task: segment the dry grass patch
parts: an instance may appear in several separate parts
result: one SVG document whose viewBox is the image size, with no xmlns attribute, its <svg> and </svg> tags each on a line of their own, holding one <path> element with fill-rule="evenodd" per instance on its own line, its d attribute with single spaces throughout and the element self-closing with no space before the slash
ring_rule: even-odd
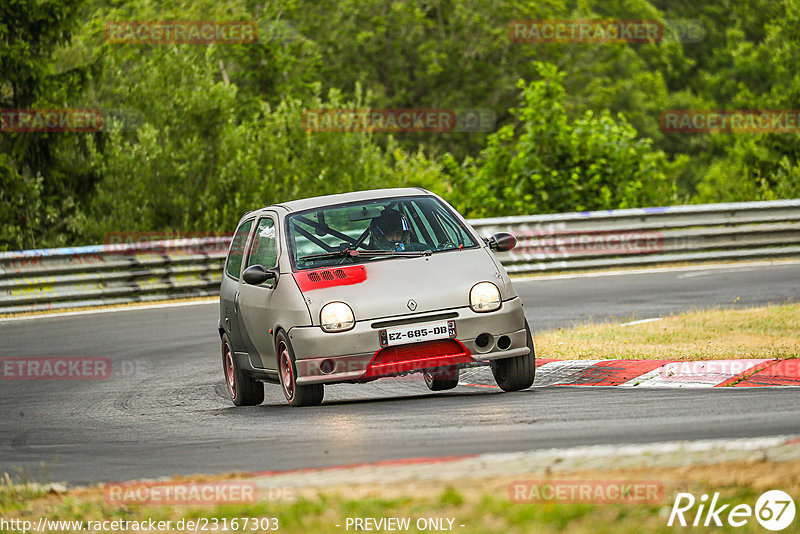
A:
<svg viewBox="0 0 800 534">
<path fill-rule="evenodd" d="M 572 359 L 664 359 L 697 360 L 754 358 L 788 358 L 800 356 L 800 304 L 741 309 L 723 309 L 699 311 L 663 318 L 657 321 L 628 325 L 610 322 L 591 324 L 541 333 L 535 336 L 538 356 L 545 358 Z"/>
</svg>

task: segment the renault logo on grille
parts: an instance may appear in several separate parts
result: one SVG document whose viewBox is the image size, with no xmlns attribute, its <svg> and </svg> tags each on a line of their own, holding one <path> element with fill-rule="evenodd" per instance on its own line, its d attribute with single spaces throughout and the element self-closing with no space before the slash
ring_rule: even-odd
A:
<svg viewBox="0 0 800 534">
<path fill-rule="evenodd" d="M 411 299 L 407 302 L 407 307 L 412 311 L 416 310 L 417 306 L 417 304 L 415 300 Z"/>
</svg>

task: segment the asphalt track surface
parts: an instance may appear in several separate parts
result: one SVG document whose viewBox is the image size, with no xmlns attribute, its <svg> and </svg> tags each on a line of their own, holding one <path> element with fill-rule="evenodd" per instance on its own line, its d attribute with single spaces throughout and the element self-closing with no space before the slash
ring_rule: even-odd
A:
<svg viewBox="0 0 800 534">
<path fill-rule="evenodd" d="M 461 385 L 450 392 L 432 394 L 419 378 L 382 380 L 370 384 L 327 386 L 325 403 L 320 407 L 299 409 L 288 407 L 278 386 L 266 385 L 266 401 L 258 407 L 234 408 L 228 399 L 223 381 L 216 324 L 217 303 L 6 321 L 0 320 L 0 356 L 100 356 L 112 359 L 112 378 L 94 381 L 0 381 L 0 471 L 31 479 L 85 483 L 198 473 L 283 470 L 407 458 L 521 451 L 541 448 L 719 438 L 736 438 L 800 433 L 800 388 L 654 389 L 583 387 L 535 387 L 523 392 L 505 394 L 493 389 Z M 526 317 L 536 331 L 592 320 L 630 320 L 662 316 L 698 308 L 747 306 L 800 301 L 800 263 L 782 265 L 744 266 L 521 281 L 514 283 L 526 306 Z"/>
</svg>

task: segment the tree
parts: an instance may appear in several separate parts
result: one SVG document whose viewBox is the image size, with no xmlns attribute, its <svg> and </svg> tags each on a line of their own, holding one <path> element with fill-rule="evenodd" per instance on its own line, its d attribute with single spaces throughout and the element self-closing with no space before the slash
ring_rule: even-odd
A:
<svg viewBox="0 0 800 534">
<path fill-rule="evenodd" d="M 448 169 L 456 174 L 454 192 L 477 191 L 474 195 L 459 194 L 457 203 L 471 213 L 489 216 L 621 208 L 659 204 L 674 198 L 675 192 L 673 177 L 683 161 L 671 165 L 662 151 L 653 151 L 650 140 L 638 138 L 636 132 L 623 117 L 614 118 L 607 113 L 598 114 L 588 111 L 576 120 L 570 120 L 564 108 L 565 90 L 562 81 L 564 76 L 554 65 L 538 63 L 536 67 L 541 78 L 528 84 L 520 80 L 518 86 L 522 91 L 521 106 L 512 110 L 518 124 L 505 126 L 489 137 L 487 147 L 475 161 L 470 160 L 459 169 L 454 169 L 451 161 Z"/>
<path fill-rule="evenodd" d="M 66 243 L 74 239 L 74 218 L 78 212 L 78 206 L 92 188 L 96 176 L 84 158 L 84 134 L 30 132 L 26 133 L 16 132 L 7 123 L 0 138 L 0 178 L 2 185 L 0 196 L 0 223 L 3 229 L 0 239 L 0 249 L 37 247 L 43 243 Z M 66 107 L 74 103 L 88 77 L 91 65 L 82 65 L 62 70 L 54 67 L 53 56 L 58 47 L 69 42 L 79 16 L 82 0 L 8 0 L 0 4 L 0 108 L 9 112 L 17 109 Z"/>
</svg>

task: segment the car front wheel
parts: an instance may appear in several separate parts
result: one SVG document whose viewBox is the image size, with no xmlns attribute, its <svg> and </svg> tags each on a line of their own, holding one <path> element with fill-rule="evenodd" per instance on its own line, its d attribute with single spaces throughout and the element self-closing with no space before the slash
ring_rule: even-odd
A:
<svg viewBox="0 0 800 534">
<path fill-rule="evenodd" d="M 530 354 L 516 357 L 500 359 L 494 361 L 492 367 L 492 371 L 497 384 L 504 391 L 509 392 L 522 390 L 531 387 L 534 381 L 535 375 L 535 354 L 532 336 L 527 320 L 525 322 L 527 345 L 530 350 Z"/>
<path fill-rule="evenodd" d="M 304 406 L 314 406 L 318 405 L 322 402 L 324 395 L 324 386 L 321 384 L 299 385 L 296 382 L 297 375 L 295 361 L 295 356 L 287 335 L 283 331 L 279 331 L 276 337 L 276 345 L 278 360 L 278 367 L 280 380 L 285 397 L 291 406 L 299 407 Z"/>
<path fill-rule="evenodd" d="M 222 339 L 222 358 L 223 368 L 227 389 L 232 402 L 237 406 L 251 406 L 261 404 L 264 399 L 264 392 L 263 383 L 254 379 L 242 372 L 236 362 L 227 334 L 223 334 Z"/>
</svg>

